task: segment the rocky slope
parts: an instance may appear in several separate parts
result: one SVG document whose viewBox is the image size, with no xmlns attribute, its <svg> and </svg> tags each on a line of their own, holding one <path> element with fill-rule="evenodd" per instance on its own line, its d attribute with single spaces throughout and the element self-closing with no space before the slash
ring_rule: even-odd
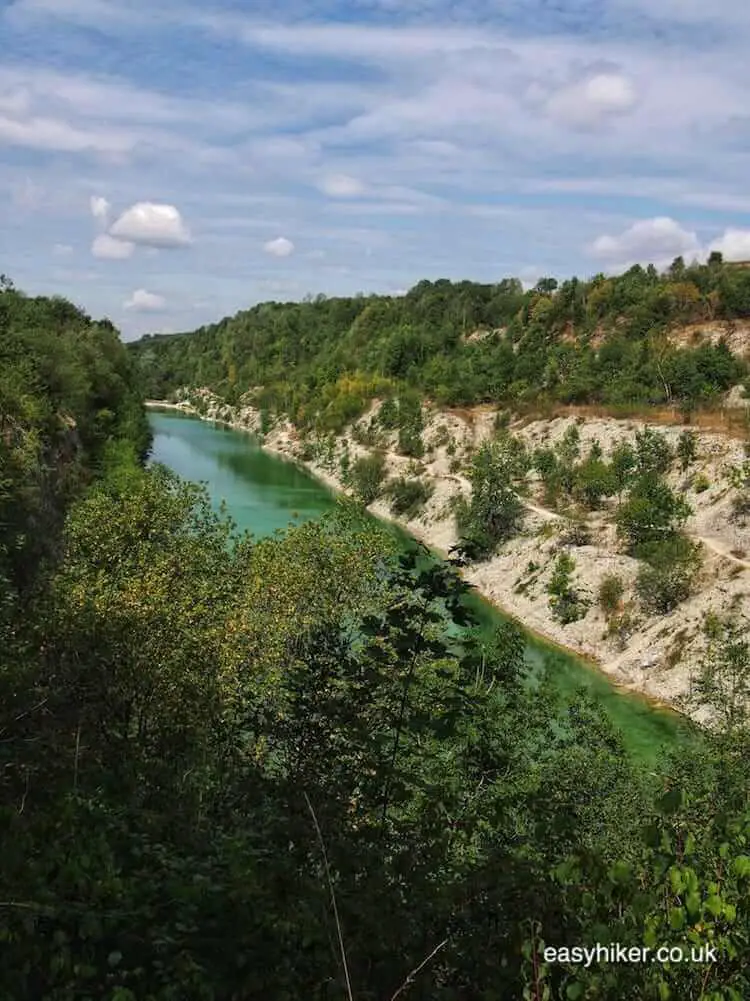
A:
<svg viewBox="0 0 750 1001">
<path fill-rule="evenodd" d="M 750 528 L 736 524 L 730 516 L 734 491 L 727 477 L 731 468 L 740 465 L 746 457 L 742 441 L 696 429 L 698 454 L 687 475 L 674 468 L 669 477 L 672 486 L 683 493 L 694 511 L 685 529 L 702 546 L 702 567 L 694 596 L 666 616 L 646 614 L 639 605 L 633 587 L 640 563 L 620 551 L 612 519 L 614 500 L 586 518 L 590 543 L 573 546 L 566 537 L 569 521 L 541 503 L 539 485 L 532 482 L 523 532 L 491 559 L 467 569 L 465 575 L 486 597 L 534 631 L 580 655 L 593 659 L 617 684 L 684 710 L 692 674 L 704 648 L 702 626 L 708 612 L 750 611 Z M 431 411 L 425 412 L 425 457 L 419 462 L 398 454 L 395 433 L 378 443 L 385 455 L 388 478 L 420 476 L 434 487 L 432 496 L 416 519 L 399 521 L 410 533 L 444 554 L 457 540 L 451 505 L 454 498 L 471 490 L 462 468 L 473 450 L 493 433 L 496 412 L 488 407 L 459 413 Z M 262 435 L 265 449 L 301 463 L 333 489 L 344 490 L 339 460 L 346 452 L 351 462 L 372 450 L 364 444 L 362 430 L 379 407 L 376 403 L 358 424 L 324 446 L 312 447 L 288 421 L 278 421 Z M 559 418 L 515 423 L 509 429 L 531 447 L 554 444 L 577 422 L 582 454 L 595 439 L 607 456 L 619 441 L 630 440 L 646 425 L 632 420 Z M 575 583 L 591 603 L 584 617 L 564 626 L 553 617 L 546 588 L 560 548 L 567 548 L 575 561 Z M 193 390 L 174 406 L 260 435 L 262 415 L 252 406 L 229 407 L 206 390 Z M 616 573 L 625 585 L 623 608 L 630 610 L 630 624 L 617 635 L 610 635 L 596 598 L 601 579 Z M 373 514 L 394 519 L 387 502 L 381 499 L 370 506 Z M 660 429 L 674 446 L 683 427 L 664 427 Z"/>
</svg>

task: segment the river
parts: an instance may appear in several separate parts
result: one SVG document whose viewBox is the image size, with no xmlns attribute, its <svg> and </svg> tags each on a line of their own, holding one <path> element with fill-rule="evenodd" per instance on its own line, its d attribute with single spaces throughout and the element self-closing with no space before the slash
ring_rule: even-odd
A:
<svg viewBox="0 0 750 1001">
<path fill-rule="evenodd" d="M 206 484 L 213 504 L 217 507 L 224 499 L 228 511 L 240 530 L 248 530 L 257 536 L 269 535 L 294 523 L 317 517 L 335 506 L 335 498 L 323 485 L 294 464 L 264 452 L 251 435 L 175 412 L 151 410 L 149 416 L 154 435 L 152 461 L 164 464 L 183 478 Z M 559 686 L 568 695 L 582 686 L 602 705 L 623 734 L 629 750 L 643 762 L 654 763 L 662 750 L 690 736 L 685 724 L 676 714 L 653 706 L 643 697 L 618 691 L 596 667 L 528 635 L 527 658 L 537 668 L 545 661 L 549 662 Z M 501 617 L 500 613 L 476 595 L 471 603 L 487 630 Z"/>
</svg>

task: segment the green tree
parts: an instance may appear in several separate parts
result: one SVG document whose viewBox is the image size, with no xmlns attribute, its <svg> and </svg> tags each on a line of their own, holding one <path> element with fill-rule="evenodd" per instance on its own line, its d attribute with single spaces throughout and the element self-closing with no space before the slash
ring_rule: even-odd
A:
<svg viewBox="0 0 750 1001">
<path fill-rule="evenodd" d="M 578 620 L 586 614 L 588 604 L 582 597 L 573 583 L 573 572 L 575 568 L 575 560 L 563 550 L 558 556 L 547 588 L 550 606 L 556 618 L 564 625 Z"/>
<path fill-rule="evenodd" d="M 382 486 L 386 471 L 385 457 L 382 453 L 376 452 L 369 455 L 358 457 L 351 466 L 351 480 L 355 494 L 363 504 L 368 505 L 375 501 L 380 495 Z"/>
<path fill-rule="evenodd" d="M 691 429 L 685 429 L 680 435 L 677 446 L 677 456 L 680 462 L 681 470 L 684 474 L 697 457 L 697 434 Z"/>
<path fill-rule="evenodd" d="M 685 500 L 674 492 L 667 483 L 652 473 L 639 477 L 629 492 L 627 499 L 621 503 L 616 512 L 617 531 L 630 551 L 638 555 L 642 547 L 667 540 L 674 536 L 691 513 L 690 507 Z"/>
<path fill-rule="evenodd" d="M 469 474 L 471 493 L 470 500 L 458 508 L 457 525 L 463 551 L 472 558 L 481 558 L 491 555 L 502 542 L 510 538 L 519 530 L 523 520 L 524 508 L 518 493 L 523 486 L 528 468 L 528 457 L 520 441 L 509 435 L 482 445 L 472 459 Z"/>
</svg>

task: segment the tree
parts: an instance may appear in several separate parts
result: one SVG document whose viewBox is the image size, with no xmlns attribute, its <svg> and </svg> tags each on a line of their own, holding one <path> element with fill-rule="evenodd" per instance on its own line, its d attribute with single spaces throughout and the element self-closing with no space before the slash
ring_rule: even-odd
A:
<svg viewBox="0 0 750 1001">
<path fill-rule="evenodd" d="M 359 500 L 366 506 L 372 503 L 380 496 L 382 483 L 385 477 L 386 467 L 385 458 L 382 453 L 376 452 L 369 455 L 360 457 L 352 463 L 350 476 L 354 491 Z"/>
<path fill-rule="evenodd" d="M 576 621 L 585 615 L 589 604 L 581 596 L 573 584 L 573 572 L 575 568 L 575 562 L 569 554 L 563 551 L 558 556 L 547 589 L 549 596 L 549 604 L 555 616 L 563 625 Z"/>
<path fill-rule="evenodd" d="M 646 427 L 641 431 L 636 433 L 636 467 L 640 476 L 651 475 L 659 476 L 669 471 L 673 459 L 673 455 L 665 436 L 651 428 Z"/>
<path fill-rule="evenodd" d="M 691 429 L 685 429 L 680 435 L 677 446 L 677 456 L 680 462 L 681 470 L 684 474 L 697 457 L 697 434 Z"/>
<path fill-rule="evenodd" d="M 651 542 L 640 547 L 640 555 L 646 561 L 637 574 L 636 589 L 645 609 L 653 613 L 662 615 L 667 614 L 688 598 L 695 589 L 697 576 L 701 565 L 700 548 L 683 536 L 677 535 L 672 538 L 658 542 Z"/>
<path fill-rule="evenodd" d="M 516 439 L 508 435 L 490 442 L 485 442 L 473 457 L 469 473 L 471 488 L 470 500 L 459 507 L 457 514 L 457 526 L 461 540 L 461 549 L 470 557 L 481 558 L 494 552 L 498 545 L 516 533 L 522 524 L 524 508 L 516 491 L 523 485 L 528 468 L 528 458 L 522 444 Z"/>
<path fill-rule="evenodd" d="M 673 492 L 667 483 L 654 474 L 650 473 L 640 477 L 631 489 L 626 500 L 617 508 L 616 521 L 619 536 L 626 542 L 629 550 L 637 555 L 642 546 L 670 539 L 691 514 L 691 508 L 684 499 Z"/>
</svg>

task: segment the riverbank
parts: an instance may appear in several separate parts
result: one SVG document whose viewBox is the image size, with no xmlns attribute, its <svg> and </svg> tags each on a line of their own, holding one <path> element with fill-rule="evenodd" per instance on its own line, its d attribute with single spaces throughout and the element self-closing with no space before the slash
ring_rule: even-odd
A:
<svg viewBox="0 0 750 1001">
<path fill-rule="evenodd" d="M 640 694 L 653 706 L 690 711 L 684 700 L 690 688 L 692 671 L 702 652 L 703 621 L 708 610 L 720 613 L 745 602 L 748 579 L 743 547 L 750 549 L 750 539 L 738 537 L 741 530 L 727 523 L 729 492 L 723 483 L 720 467 L 741 460 L 742 444 L 714 435 L 700 435 L 697 474 L 710 480 L 710 487 L 690 495 L 695 511 L 689 529 L 704 542 L 704 564 L 699 592 L 667 616 L 649 616 L 634 608 L 629 634 L 618 639 L 608 634 L 606 617 L 594 600 L 602 578 L 616 573 L 625 582 L 625 602 L 631 604 L 639 562 L 619 552 L 612 527 L 600 513 L 591 519 L 592 543 L 567 547 L 576 561 L 576 580 L 591 602 L 585 617 L 564 626 L 553 617 L 546 588 L 566 524 L 561 515 L 529 499 L 524 531 L 491 560 L 466 569 L 465 577 L 485 599 L 505 614 L 520 620 L 531 635 L 585 662 L 619 691 Z M 437 553 L 445 555 L 457 541 L 451 501 L 471 488 L 462 473 L 465 461 L 479 443 L 493 433 L 494 411 L 486 408 L 469 413 L 432 412 L 426 415 L 424 435 L 426 454 L 420 463 L 398 454 L 395 439 L 378 442 L 389 477 L 418 477 L 430 483 L 434 493 L 417 518 L 396 518 L 384 499 L 370 505 L 372 514 L 392 521 Z M 342 475 L 342 456 L 351 462 L 373 450 L 363 443 L 361 431 L 377 408 L 334 440 L 313 444 L 284 419 L 261 431 L 261 414 L 251 406 L 230 407 L 207 390 L 194 390 L 183 401 L 149 401 L 149 405 L 175 409 L 257 435 L 266 451 L 299 463 L 330 489 L 347 492 Z M 634 421 L 594 420 L 579 425 L 582 444 L 598 439 L 605 452 L 643 426 Z M 555 441 L 575 420 L 530 421 L 511 429 L 531 446 Z M 689 713 L 700 720 L 700 711 Z"/>
</svg>

